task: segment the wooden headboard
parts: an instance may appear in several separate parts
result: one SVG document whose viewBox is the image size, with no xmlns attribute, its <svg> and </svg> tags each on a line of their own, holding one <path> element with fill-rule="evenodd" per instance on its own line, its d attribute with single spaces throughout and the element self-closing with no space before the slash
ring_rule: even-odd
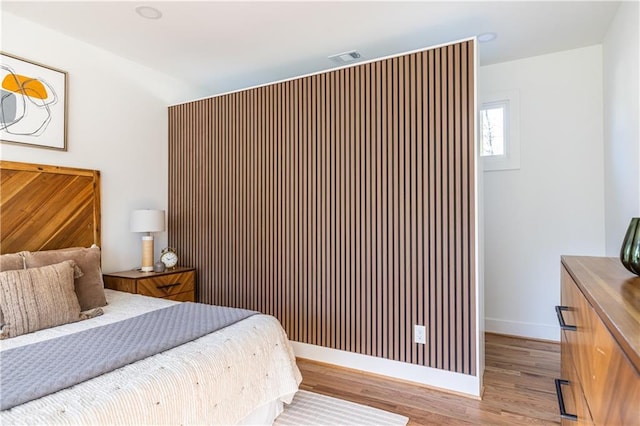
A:
<svg viewBox="0 0 640 426">
<path fill-rule="evenodd" d="M 4 161 L 0 161 L 0 253 L 10 253 L 24 250 L 33 251 L 82 246 L 87 248 L 93 244 L 100 245 L 100 173 L 96 170 L 92 170 Z"/>
</svg>

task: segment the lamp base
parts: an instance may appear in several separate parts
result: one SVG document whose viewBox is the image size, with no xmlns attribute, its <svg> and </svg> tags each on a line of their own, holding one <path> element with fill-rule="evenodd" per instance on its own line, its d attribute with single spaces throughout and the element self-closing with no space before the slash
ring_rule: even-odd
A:
<svg viewBox="0 0 640 426">
<path fill-rule="evenodd" d="M 142 236 L 142 259 L 141 272 L 153 272 L 154 242 L 153 236 L 149 235 L 150 236 Z"/>
</svg>

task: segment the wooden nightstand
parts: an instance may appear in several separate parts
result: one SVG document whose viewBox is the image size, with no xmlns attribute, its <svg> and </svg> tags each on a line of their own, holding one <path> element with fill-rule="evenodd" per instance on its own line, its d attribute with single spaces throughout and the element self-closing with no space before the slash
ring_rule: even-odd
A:
<svg viewBox="0 0 640 426">
<path fill-rule="evenodd" d="M 160 273 L 150 272 L 142 272 L 135 270 L 125 271 L 103 274 L 105 288 L 154 297 L 164 298 L 179 301 L 195 301 L 195 268 L 177 267 L 174 269 Z"/>
</svg>

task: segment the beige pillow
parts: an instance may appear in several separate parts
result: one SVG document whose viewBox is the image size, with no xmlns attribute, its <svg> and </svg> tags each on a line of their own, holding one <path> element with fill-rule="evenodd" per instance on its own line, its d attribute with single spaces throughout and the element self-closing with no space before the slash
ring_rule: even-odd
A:
<svg viewBox="0 0 640 426">
<path fill-rule="evenodd" d="M 0 272 L 4 271 L 24 269 L 24 252 L 17 253 L 12 253 L 8 254 L 0 255 Z M 1 308 L 0 311 L 0 327 L 4 324 L 4 320 Z"/>
<path fill-rule="evenodd" d="M 101 269 L 101 258 L 100 247 L 85 248 L 81 247 L 25 253 L 25 260 L 26 268 L 31 268 L 54 264 L 67 260 L 74 260 L 85 275 L 75 281 L 75 290 L 82 311 L 104 306 L 107 304 L 104 292 L 104 287 Z"/>
<path fill-rule="evenodd" d="M 3 312 L 4 320 L 0 334 L 0 339 L 9 338 L 39 330 L 80 320 L 80 306 L 74 290 L 74 275 L 77 275 L 78 268 L 73 261 L 65 261 L 57 264 L 36 268 L 0 272 L 0 308 Z"/>
<path fill-rule="evenodd" d="M 0 255 L 0 272 L 5 271 L 21 269 L 25 269 L 24 262 L 23 252 L 16 253 L 6 254 Z"/>
</svg>

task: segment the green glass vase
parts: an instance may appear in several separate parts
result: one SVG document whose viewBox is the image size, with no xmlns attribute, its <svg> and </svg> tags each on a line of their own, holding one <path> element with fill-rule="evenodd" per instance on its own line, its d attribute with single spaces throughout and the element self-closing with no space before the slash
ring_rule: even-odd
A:
<svg viewBox="0 0 640 426">
<path fill-rule="evenodd" d="M 625 236 L 620 253 L 620 259 L 625 268 L 637 275 L 640 275 L 640 218 L 632 218 Z"/>
</svg>

